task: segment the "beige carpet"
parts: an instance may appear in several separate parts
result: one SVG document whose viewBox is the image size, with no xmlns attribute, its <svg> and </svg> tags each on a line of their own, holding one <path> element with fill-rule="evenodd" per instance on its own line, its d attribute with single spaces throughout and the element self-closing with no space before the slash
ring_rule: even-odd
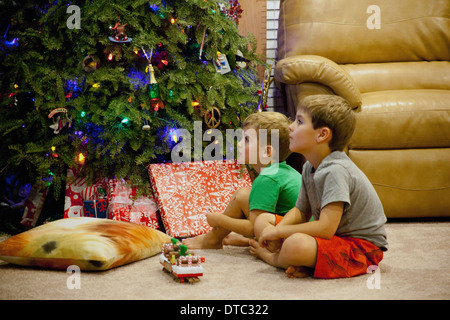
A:
<svg viewBox="0 0 450 320">
<path fill-rule="evenodd" d="M 196 250 L 207 259 L 204 265 L 205 273 L 200 282 L 193 284 L 178 284 L 162 271 L 157 256 L 104 272 L 98 273 L 81 272 L 80 289 L 67 289 L 67 279 L 71 276 L 64 271 L 40 270 L 16 266 L 0 261 L 0 300 L 17 299 L 89 299 L 139 299 L 252 300 L 279 299 L 284 300 L 301 299 L 450 299 L 450 222 L 391 222 L 386 225 L 390 247 L 380 265 L 379 288 L 368 289 L 367 281 L 376 278 L 368 274 L 349 279 L 325 280 L 311 278 L 295 279 L 288 279 L 282 270 L 274 268 L 251 256 L 247 248 L 227 247 L 222 250 Z M 368 281 L 373 287 L 378 282 Z"/>
</svg>

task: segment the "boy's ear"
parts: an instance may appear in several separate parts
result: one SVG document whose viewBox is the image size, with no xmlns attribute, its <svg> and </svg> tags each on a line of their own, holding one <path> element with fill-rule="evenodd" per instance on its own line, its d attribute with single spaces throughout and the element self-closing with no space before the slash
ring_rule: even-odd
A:
<svg viewBox="0 0 450 320">
<path fill-rule="evenodd" d="M 271 146 L 273 145 L 267 145 L 266 147 L 265 145 L 264 151 L 264 155 L 269 158 L 273 156 L 275 151 L 275 149 Z"/>
<path fill-rule="evenodd" d="M 330 128 L 328 127 L 322 127 L 317 130 L 316 142 L 317 141 L 318 143 L 323 142 L 327 142 L 327 143 L 331 140 L 332 136 L 332 132 Z"/>
</svg>

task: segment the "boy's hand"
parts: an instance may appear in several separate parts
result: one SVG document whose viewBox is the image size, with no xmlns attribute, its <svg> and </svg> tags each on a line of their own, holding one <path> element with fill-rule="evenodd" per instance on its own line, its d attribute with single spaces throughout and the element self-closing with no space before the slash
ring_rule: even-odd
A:
<svg viewBox="0 0 450 320">
<path fill-rule="evenodd" d="M 270 240 L 265 241 L 266 245 L 266 249 L 271 252 L 274 253 L 278 253 L 280 250 L 284 240 L 282 239 L 277 239 L 279 240 L 268 241 Z"/>
<path fill-rule="evenodd" d="M 278 231 L 276 227 L 271 225 L 263 229 L 259 238 L 259 244 L 264 248 L 268 247 L 269 243 L 269 242 L 273 242 L 277 240 L 280 240 L 280 237 L 278 235 Z M 273 247 L 273 244 L 271 244 L 271 247 Z"/>
</svg>

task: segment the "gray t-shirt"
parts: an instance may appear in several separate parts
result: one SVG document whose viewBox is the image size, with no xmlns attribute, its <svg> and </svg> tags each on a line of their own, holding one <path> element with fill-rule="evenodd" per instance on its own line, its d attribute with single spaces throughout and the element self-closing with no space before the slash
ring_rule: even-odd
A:
<svg viewBox="0 0 450 320">
<path fill-rule="evenodd" d="M 344 152 L 334 151 L 323 160 L 316 171 L 308 161 L 303 167 L 302 183 L 296 205 L 299 210 L 306 213 L 312 213 L 315 220 L 319 219 L 322 208 L 333 202 L 344 202 L 344 211 L 336 233 L 337 236 L 346 237 L 362 238 L 374 244 L 384 250 L 388 248 L 387 238 L 384 225 L 387 220 L 380 200 L 373 186 L 365 175 L 351 160 Z"/>
</svg>

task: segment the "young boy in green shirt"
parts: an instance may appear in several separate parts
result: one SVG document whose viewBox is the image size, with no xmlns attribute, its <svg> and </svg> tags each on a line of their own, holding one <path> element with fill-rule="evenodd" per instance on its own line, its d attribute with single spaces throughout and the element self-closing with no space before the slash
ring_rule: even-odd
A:
<svg viewBox="0 0 450 320">
<path fill-rule="evenodd" d="M 252 188 L 241 188 L 234 193 L 228 205 L 223 213 L 206 213 L 207 221 L 213 229 L 209 232 L 183 241 L 189 248 L 195 249 L 222 248 L 223 244 L 242 245 L 248 245 L 248 239 L 258 235 L 267 225 L 275 225 L 295 204 L 301 183 L 301 174 L 284 162 L 290 153 L 289 146 L 289 119 L 281 113 L 275 112 L 257 112 L 247 117 L 243 124 L 243 137 L 238 144 L 238 163 L 251 164 L 258 174 L 257 178 L 253 181 Z M 259 221 L 258 225 L 254 225 L 255 220 L 259 215 L 263 215 Z M 235 232 L 228 237 L 231 232 Z"/>
</svg>

